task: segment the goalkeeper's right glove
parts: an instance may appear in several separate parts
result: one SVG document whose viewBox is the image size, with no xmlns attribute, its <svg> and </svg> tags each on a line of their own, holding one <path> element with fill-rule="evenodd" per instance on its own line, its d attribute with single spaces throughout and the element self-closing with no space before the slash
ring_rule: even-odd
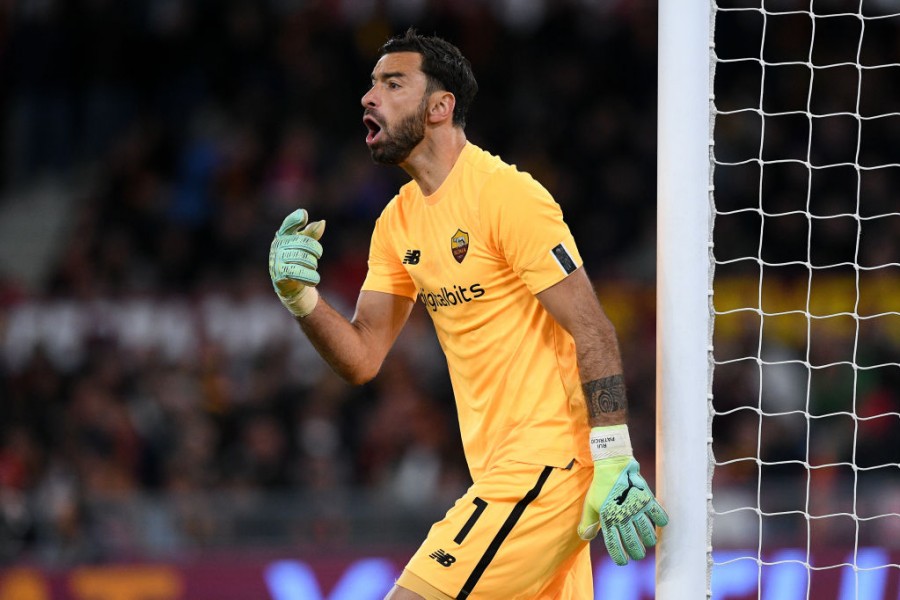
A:
<svg viewBox="0 0 900 600">
<path fill-rule="evenodd" d="M 269 271 L 275 292 L 284 306 L 296 317 L 304 317 L 311 313 L 318 301 L 318 293 L 314 286 L 319 283 L 320 277 L 316 270 L 323 250 L 319 241 L 324 231 L 326 221 L 318 221 L 307 224 L 308 217 L 306 209 L 297 209 L 285 218 L 271 243 L 269 257 Z"/>
</svg>

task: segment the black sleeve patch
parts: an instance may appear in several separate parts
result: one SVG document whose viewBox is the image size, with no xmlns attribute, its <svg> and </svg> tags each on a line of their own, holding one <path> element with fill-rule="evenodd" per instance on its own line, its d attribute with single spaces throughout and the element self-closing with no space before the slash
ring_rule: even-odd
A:
<svg viewBox="0 0 900 600">
<path fill-rule="evenodd" d="M 561 243 L 551 249 L 551 253 L 565 274 L 568 275 L 575 271 L 577 267 L 574 260 L 568 251 L 562 243 Z"/>
</svg>

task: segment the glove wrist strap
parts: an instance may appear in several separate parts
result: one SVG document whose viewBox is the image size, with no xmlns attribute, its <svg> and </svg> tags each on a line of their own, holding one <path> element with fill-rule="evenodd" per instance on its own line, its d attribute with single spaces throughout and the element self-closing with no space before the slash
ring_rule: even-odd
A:
<svg viewBox="0 0 900 600">
<path fill-rule="evenodd" d="M 313 287 L 306 287 L 302 293 L 291 299 L 286 299 L 280 296 L 282 303 L 292 315 L 299 318 L 303 318 L 309 315 L 317 305 L 319 297 L 318 291 Z"/>
<path fill-rule="evenodd" d="M 629 433 L 627 425 L 617 425 L 606 427 L 592 427 L 590 435 L 590 448 L 593 461 L 622 456 L 633 456 Z"/>
</svg>

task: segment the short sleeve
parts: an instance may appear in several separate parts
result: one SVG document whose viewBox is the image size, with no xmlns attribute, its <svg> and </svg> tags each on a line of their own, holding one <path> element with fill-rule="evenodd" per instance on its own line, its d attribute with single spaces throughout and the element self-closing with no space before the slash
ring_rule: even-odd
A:
<svg viewBox="0 0 900 600">
<path fill-rule="evenodd" d="M 415 301 L 417 295 L 416 286 L 388 241 L 393 238 L 389 235 L 391 218 L 388 208 L 392 205 L 389 205 L 376 222 L 370 245 L 367 274 L 362 286 L 363 290 L 384 292 L 409 298 Z"/>
<path fill-rule="evenodd" d="M 504 258 L 533 294 L 537 294 L 562 280 L 582 265 L 582 260 L 568 226 L 564 221 L 561 208 L 546 189 L 528 174 L 509 168 L 496 173 L 484 188 L 481 203 L 482 224 L 487 230 L 492 245 Z"/>
</svg>

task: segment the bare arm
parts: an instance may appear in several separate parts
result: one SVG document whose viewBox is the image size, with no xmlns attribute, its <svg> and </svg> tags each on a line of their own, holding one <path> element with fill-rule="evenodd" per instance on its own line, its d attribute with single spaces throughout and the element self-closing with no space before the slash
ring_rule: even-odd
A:
<svg viewBox="0 0 900 600">
<path fill-rule="evenodd" d="M 408 298 L 380 292 L 362 291 L 358 300 L 355 314 L 349 321 L 320 297 L 314 310 L 308 316 L 296 319 L 300 326 L 318 352 L 339 375 L 350 383 L 359 385 L 368 382 L 377 374 L 387 354 L 407 320 L 414 302 Z"/>
<path fill-rule="evenodd" d="M 625 424 L 627 420 L 627 402 L 621 357 L 614 328 L 598 301 L 592 285 L 583 268 L 579 268 L 559 283 L 537 294 L 537 298 L 562 327 L 573 336 L 576 346 L 577 360 L 587 406 L 589 422 L 591 427 Z"/>
<path fill-rule="evenodd" d="M 656 500 L 646 481 L 640 475 L 638 462 L 634 459 L 627 424 L 627 406 L 621 358 L 614 328 L 605 314 L 583 269 L 579 268 L 565 279 L 537 295 L 544 307 L 573 337 L 592 430 L 589 440 L 594 469 L 593 480 L 585 498 L 577 533 L 583 540 L 592 540 L 601 530 L 603 541 L 614 562 L 619 565 L 626 565 L 629 559 L 643 559 L 646 555 L 646 548 L 656 544 L 658 537 L 652 525 L 665 526 L 668 522 L 668 516 Z"/>
</svg>

